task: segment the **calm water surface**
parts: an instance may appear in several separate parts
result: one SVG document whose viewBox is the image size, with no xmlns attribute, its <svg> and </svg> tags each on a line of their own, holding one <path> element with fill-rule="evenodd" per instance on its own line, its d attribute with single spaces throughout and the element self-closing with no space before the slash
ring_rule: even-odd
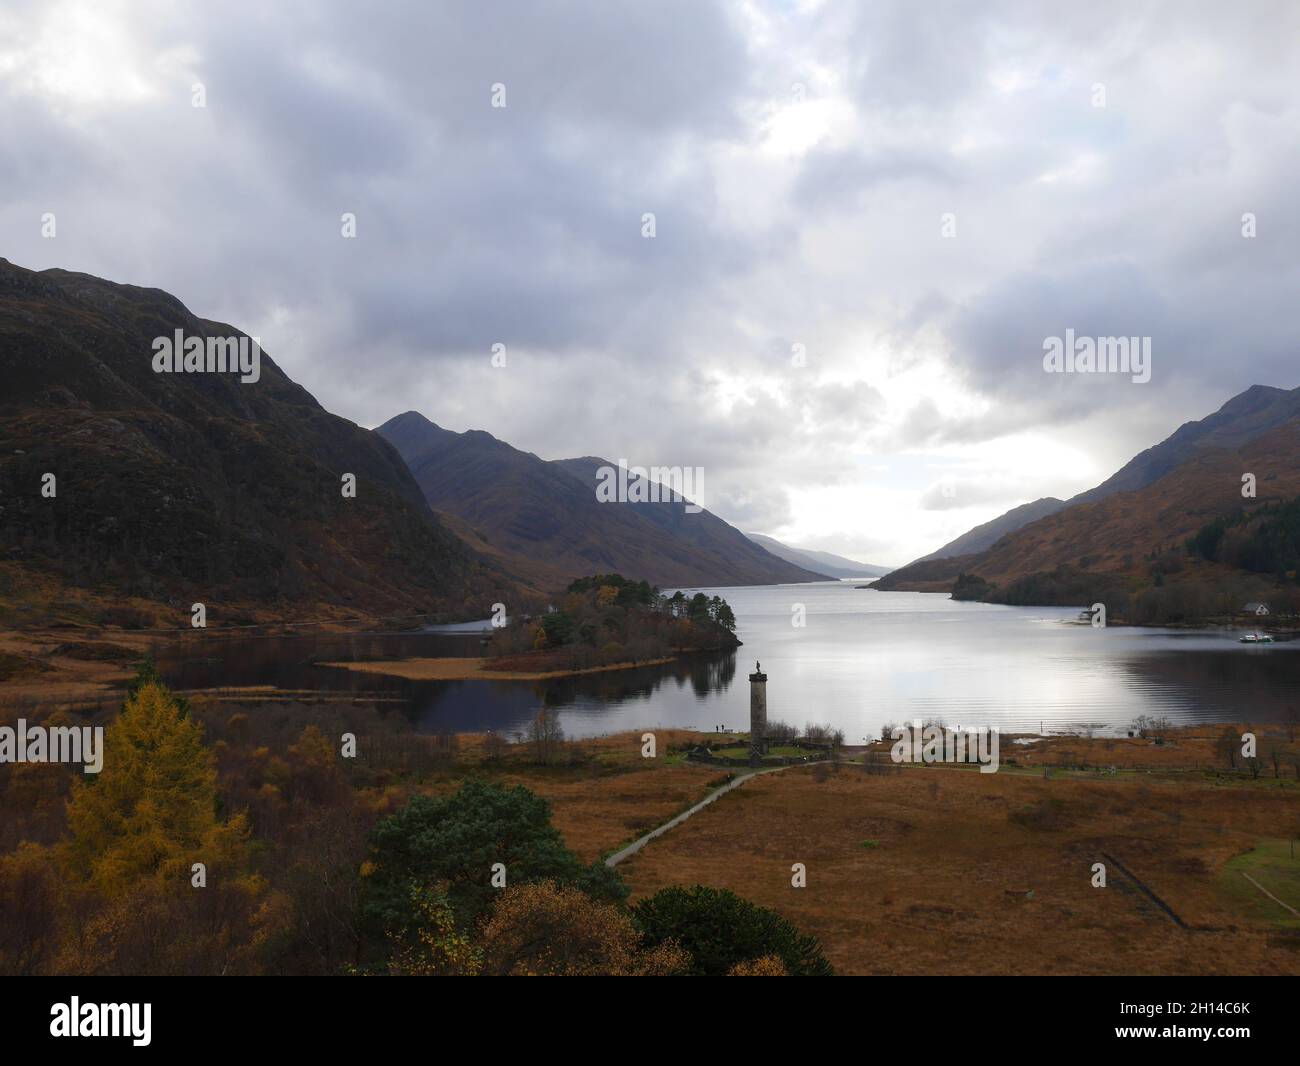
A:
<svg viewBox="0 0 1300 1066">
<path fill-rule="evenodd" d="M 743 647 L 733 654 L 691 656 L 673 664 L 550 682 L 411 682 L 314 665 L 317 660 L 482 654 L 476 627 L 419 634 L 237 638 L 206 643 L 200 657 L 193 643 L 157 650 L 161 670 L 177 688 L 271 683 L 280 687 L 399 694 L 412 726 L 422 732 L 485 730 L 521 731 L 543 703 L 559 710 L 565 732 L 576 738 L 645 727 L 748 728 L 748 674 L 759 659 L 768 675 L 768 716 L 800 727 L 812 721 L 842 728 L 850 744 L 878 734 L 883 723 L 939 716 L 951 725 L 996 726 L 1005 731 L 1065 730 L 1087 721 L 1121 731 L 1137 715 L 1166 715 L 1178 723 L 1226 720 L 1276 721 L 1300 703 L 1300 641 L 1252 648 L 1236 642 L 1241 632 L 1092 627 L 1073 623 L 1077 609 L 1005 607 L 952 601 L 946 594 L 884 593 L 830 583 L 716 589 L 734 608 Z M 796 603 L 805 607 L 806 625 L 791 625 Z"/>
</svg>

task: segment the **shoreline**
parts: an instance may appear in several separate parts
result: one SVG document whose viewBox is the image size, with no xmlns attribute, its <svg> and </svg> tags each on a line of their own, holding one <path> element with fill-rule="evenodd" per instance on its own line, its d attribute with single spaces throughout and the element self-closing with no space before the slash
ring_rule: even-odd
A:
<svg viewBox="0 0 1300 1066">
<path fill-rule="evenodd" d="M 1106 628 L 1167 629 L 1270 632 L 1288 637 L 1300 637 L 1300 627 L 1293 616 L 1216 615 L 1175 621 L 1159 622 L 1134 622 L 1122 617 L 1107 617 Z M 953 597 L 948 589 L 932 589 L 916 587 L 889 589 L 877 589 L 870 585 L 853 586 L 855 590 L 864 590 L 932 595 L 947 593 L 950 600 L 960 603 L 966 602 L 1017 609 L 1052 609 L 1075 610 L 1085 614 L 1089 609 L 1088 605 L 1076 604 L 1046 603 L 1012 604 L 975 597 Z"/>
<path fill-rule="evenodd" d="M 314 665 L 347 669 L 355 672 L 380 674 L 415 681 L 495 680 L 512 681 L 526 681 L 545 680 L 660 665 L 674 661 L 678 656 L 672 655 L 636 662 L 623 662 L 592 667 L 549 670 L 514 671 L 485 668 L 493 660 L 486 658 L 416 658 L 396 660 L 354 661 L 323 661 Z"/>
</svg>

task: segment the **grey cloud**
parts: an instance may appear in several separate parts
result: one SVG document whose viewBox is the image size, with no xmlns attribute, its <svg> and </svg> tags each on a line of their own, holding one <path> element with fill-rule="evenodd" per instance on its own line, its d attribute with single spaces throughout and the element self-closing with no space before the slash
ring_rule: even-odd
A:
<svg viewBox="0 0 1300 1066">
<path fill-rule="evenodd" d="M 1300 161 L 1300 90 L 1295 81 L 1300 7 L 1260 3 L 1248 17 L 1217 4 L 829 4 L 810 10 L 777 3 L 600 4 L 568 0 L 539 7 L 484 3 L 183 7 L 142 3 L 122 26 L 158 95 L 78 106 L 32 88 L 6 59 L 49 15 L 44 4 L 8 5 L 12 39 L 0 45 L 2 253 L 21 265 L 66 267 L 172 291 L 197 312 L 259 333 L 271 354 L 329 407 L 372 426 L 417 402 L 434 421 L 481 428 L 549 457 L 597 452 L 706 466 L 719 513 L 750 528 L 779 528 L 797 486 L 849 486 L 860 455 L 985 442 L 1026 430 L 1095 436 L 1118 461 L 1255 382 L 1294 386 L 1299 227 L 1292 186 Z M 757 122 L 797 80 L 843 92 L 851 123 L 793 160 L 759 159 Z M 1154 338 L 1153 382 L 1044 375 L 1042 342 L 1064 331 Z M 936 359 L 951 385 L 989 408 L 927 400 L 889 411 L 886 384 L 853 381 L 859 344 L 888 347 L 893 373 Z M 488 347 L 507 343 L 511 369 L 489 377 Z M 208 109 L 190 108 L 190 77 L 208 85 Z M 59 238 L 41 240 L 39 214 L 58 211 Z M 340 212 L 358 214 L 358 240 L 339 238 Z M 958 238 L 938 238 L 941 211 L 958 214 Z M 809 344 L 810 367 L 790 367 L 790 343 Z M 1259 237 L 1240 238 L 1241 212 L 1257 213 Z M 1107 108 L 1089 106 L 1092 82 L 1108 85 Z M 508 108 L 489 107 L 490 85 L 506 84 Z M 644 211 L 657 214 L 658 237 L 640 238 Z"/>
</svg>

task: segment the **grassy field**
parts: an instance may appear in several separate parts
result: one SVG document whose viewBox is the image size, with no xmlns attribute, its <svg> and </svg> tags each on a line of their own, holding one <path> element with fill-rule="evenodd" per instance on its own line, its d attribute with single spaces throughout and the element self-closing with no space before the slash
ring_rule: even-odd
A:
<svg viewBox="0 0 1300 1066">
<path fill-rule="evenodd" d="M 1300 832 L 1300 792 L 1294 779 L 1219 774 L 1192 766 L 1212 756 L 1210 734 L 1163 744 L 1120 741 L 1108 750 L 1130 765 L 1125 773 L 1052 770 L 1047 781 L 1034 765 L 990 775 L 949 767 L 908 767 L 870 774 L 860 764 L 795 768 L 749 781 L 619 866 L 637 898 L 672 884 L 722 886 L 776 910 L 821 939 L 837 971 L 850 974 L 1300 974 L 1300 953 L 1275 936 L 1300 924 L 1240 876 L 1243 869 L 1284 902 L 1300 910 L 1300 859 L 1291 859 L 1287 834 Z M 722 781 L 716 770 L 639 758 L 636 735 L 591 741 L 599 772 L 516 767 L 509 776 L 551 799 L 557 823 L 573 848 L 591 859 L 670 818 Z M 1055 765 L 1059 754 L 1106 742 L 1053 737 L 1037 747 L 1033 763 Z M 791 866 L 805 864 L 807 887 L 791 888 Z M 1106 888 L 1093 887 L 1095 862 L 1106 865 Z M 1171 750 L 1186 754 L 1187 769 L 1173 764 Z M 1173 911 L 1178 924 L 1148 896 L 1150 892 Z"/>
<path fill-rule="evenodd" d="M 793 745 L 774 745 L 770 746 L 767 753 L 769 756 L 798 758 L 815 756 L 818 751 Z M 711 753 L 717 757 L 746 759 L 749 757 L 749 748 L 747 743 L 723 748 L 714 748 Z"/>
<path fill-rule="evenodd" d="M 1163 974 L 1300 973 L 1300 951 L 1267 947 L 1267 932 L 1289 925 L 1221 876 L 1237 857 L 1269 839 L 1297 812 L 1297 789 L 1261 782 L 1224 786 L 1198 779 L 1051 780 L 930 768 L 874 776 L 848 766 L 823 777 L 805 767 L 753 780 L 620 866 L 639 897 L 671 884 L 700 883 L 729 888 L 778 911 L 821 939 L 836 969 L 843 973 L 1090 974 Z M 1281 898 L 1298 905 L 1297 868 L 1274 846 L 1260 878 Z M 1168 904 L 1188 928 L 1176 925 L 1106 858 L 1111 855 Z M 808 887 L 791 888 L 791 865 L 805 863 Z M 1107 888 L 1092 887 L 1092 866 L 1107 864 Z"/>
<path fill-rule="evenodd" d="M 1300 908 L 1300 860 L 1296 840 L 1262 840 L 1254 849 L 1235 857 L 1225 864 L 1219 878 L 1225 899 L 1231 900 L 1240 912 L 1251 916 L 1258 922 L 1300 931 Z M 1261 888 L 1277 898 L 1271 900 Z"/>
</svg>

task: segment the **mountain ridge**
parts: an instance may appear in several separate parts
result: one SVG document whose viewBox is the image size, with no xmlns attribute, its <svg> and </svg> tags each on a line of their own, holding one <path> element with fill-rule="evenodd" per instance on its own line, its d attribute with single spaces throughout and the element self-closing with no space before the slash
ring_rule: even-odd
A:
<svg viewBox="0 0 1300 1066">
<path fill-rule="evenodd" d="M 1207 417 L 1182 423 L 1168 437 L 1137 454 L 1103 482 L 1064 501 L 1051 496 L 1017 506 L 908 564 L 978 553 L 991 547 L 999 538 L 1069 506 L 1096 501 L 1116 492 L 1138 490 L 1177 468 L 1202 449 L 1235 448 L 1300 415 L 1300 387 L 1291 389 L 1255 384 L 1232 397 Z"/>
<path fill-rule="evenodd" d="M 202 601 L 214 623 L 238 610 L 304 613 L 305 609 L 427 613 L 447 618 L 484 617 L 493 601 L 521 595 L 514 583 L 477 556 L 437 521 L 397 450 L 374 433 L 327 411 L 263 351 L 258 382 L 246 383 L 230 373 L 155 373 L 154 342 L 175 332 L 207 339 L 248 337 L 234 326 L 198 317 L 172 294 L 62 270 L 31 271 L 0 259 L 0 370 L 8 384 L 0 403 L 0 541 L 6 549 L 0 596 L 14 601 L 47 584 L 56 598 L 88 589 L 103 602 L 136 599 L 155 606 L 168 621 Z M 343 496 L 342 476 L 356 475 L 356 497 Z M 44 475 L 54 474 L 52 498 L 40 495 Z"/>
<path fill-rule="evenodd" d="M 679 496 L 669 502 L 599 502 L 595 490 L 597 469 L 614 464 L 595 456 L 550 461 L 523 451 L 483 431 L 450 432 L 412 410 L 391 418 L 375 431 L 396 445 L 432 508 L 456 515 L 481 533 L 516 571 L 527 569 L 533 559 L 572 578 L 611 570 L 665 587 L 726 586 L 827 580 L 826 576 L 793 565 L 770 554 L 706 509 L 690 514 Z"/>
<path fill-rule="evenodd" d="M 990 547 L 1003 536 L 1067 506 L 1067 502 L 1054 497 L 1043 497 L 1035 501 L 1020 505 L 989 521 L 974 527 L 934 552 L 914 560 L 908 566 L 933 560 L 977 553 Z"/>
<path fill-rule="evenodd" d="M 821 571 L 836 579 L 871 579 L 880 577 L 890 572 L 891 568 L 874 564 L 863 563 L 827 552 L 817 550 L 796 548 L 767 535 L 752 532 L 745 535 L 770 552 L 795 564 L 810 568 L 819 567 Z"/>
<path fill-rule="evenodd" d="M 1249 510 L 1300 492 L 1300 389 L 1284 390 L 1269 386 L 1251 386 L 1204 419 L 1185 423 L 1166 439 L 1141 452 L 1095 489 L 1074 496 L 1062 507 L 1006 533 L 982 551 L 916 561 L 876 583 L 877 588 L 945 592 L 960 573 L 976 575 L 985 582 L 1003 585 L 1066 567 L 1093 573 L 1127 575 L 1139 581 L 1149 560 L 1178 547 L 1202 526 L 1243 506 Z M 1242 474 L 1256 474 L 1257 497 L 1242 498 Z"/>
</svg>

